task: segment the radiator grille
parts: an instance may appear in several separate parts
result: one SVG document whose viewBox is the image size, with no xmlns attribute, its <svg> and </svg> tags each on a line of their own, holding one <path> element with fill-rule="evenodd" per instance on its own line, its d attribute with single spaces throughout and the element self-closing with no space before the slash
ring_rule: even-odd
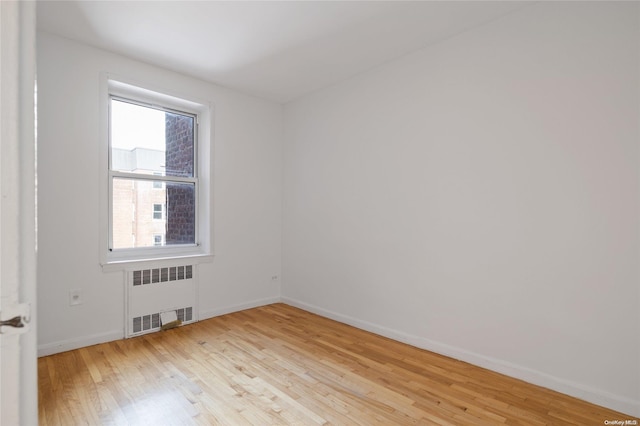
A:
<svg viewBox="0 0 640 426">
<path fill-rule="evenodd" d="M 132 318 L 132 329 L 133 333 L 137 333 L 151 331 L 159 330 L 161 326 L 160 321 L 160 313 L 153 313 L 155 314 L 146 315 Z M 187 307 L 185 308 L 177 309 L 176 312 L 178 319 L 182 322 L 189 322 L 193 320 L 193 307 Z"/>
<path fill-rule="evenodd" d="M 186 266 L 169 267 L 149 269 L 133 271 L 133 285 L 135 286 L 172 281 L 188 279 L 193 279 L 193 265 L 184 265 Z"/>
</svg>

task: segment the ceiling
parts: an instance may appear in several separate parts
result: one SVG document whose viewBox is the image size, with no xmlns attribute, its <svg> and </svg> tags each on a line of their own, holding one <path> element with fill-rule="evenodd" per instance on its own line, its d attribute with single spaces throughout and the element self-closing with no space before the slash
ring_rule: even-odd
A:
<svg viewBox="0 0 640 426">
<path fill-rule="evenodd" d="M 318 89 L 328 86 L 439 41 L 488 22 L 526 6 L 528 2 L 458 1 L 266 1 L 249 2 L 235 1 L 41 1 L 37 5 L 38 29 L 72 39 L 260 97 L 279 102 L 286 102 Z"/>
</svg>

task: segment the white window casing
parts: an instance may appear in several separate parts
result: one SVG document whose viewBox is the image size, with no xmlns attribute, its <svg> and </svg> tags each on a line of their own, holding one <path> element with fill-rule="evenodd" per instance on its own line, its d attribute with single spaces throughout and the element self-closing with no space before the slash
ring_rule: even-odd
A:
<svg viewBox="0 0 640 426">
<path fill-rule="evenodd" d="M 212 109 L 209 102 L 171 93 L 164 90 L 159 90 L 104 73 L 101 78 L 100 175 L 100 246 L 99 250 L 100 260 L 103 270 L 121 270 L 178 258 L 190 258 L 199 263 L 211 261 L 213 257 L 212 250 L 211 195 L 212 184 L 211 180 L 212 124 Z M 109 136 L 110 126 L 110 106 L 112 98 L 155 109 L 194 117 L 194 152 L 193 177 L 165 176 L 157 173 L 144 175 L 111 169 L 111 149 Z M 193 184 L 195 192 L 195 244 L 180 244 L 114 249 L 112 236 L 113 226 L 112 206 L 113 196 L 113 182 L 115 178 L 152 181 L 154 188 L 166 186 L 157 184 L 168 182 Z M 163 204 L 162 218 L 166 220 L 166 208 Z M 154 220 L 156 215 L 152 205 Z"/>
</svg>

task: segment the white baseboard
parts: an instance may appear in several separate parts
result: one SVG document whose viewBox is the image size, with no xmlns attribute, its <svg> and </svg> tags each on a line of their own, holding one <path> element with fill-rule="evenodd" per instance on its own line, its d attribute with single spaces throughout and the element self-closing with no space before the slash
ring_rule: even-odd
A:
<svg viewBox="0 0 640 426">
<path fill-rule="evenodd" d="M 199 320 L 203 320 L 235 312 L 280 302 L 383 336 L 423 349 L 459 360 L 562 393 L 633 416 L 640 417 L 640 401 L 636 401 L 578 383 L 573 382 L 501 360 L 468 351 L 431 340 L 409 334 L 328 310 L 294 299 L 286 297 L 272 297 L 201 312 Z M 123 330 L 119 330 L 73 339 L 38 345 L 38 357 L 45 356 L 106 342 L 123 339 L 124 335 Z"/>
<path fill-rule="evenodd" d="M 265 298 L 230 306 L 219 308 L 213 310 L 207 311 L 200 311 L 199 320 L 203 320 L 227 314 L 244 310 L 258 307 L 280 302 L 282 301 L 280 297 L 271 297 L 269 298 Z"/>
<path fill-rule="evenodd" d="M 38 345 L 38 357 L 41 357 L 89 346 L 112 341 L 124 339 L 125 335 L 123 330 L 119 330 L 66 340 Z M 210 311 L 200 312 L 199 320 L 203 320 L 222 315 L 266 305 L 281 302 L 280 297 L 264 298 L 236 305 L 220 308 Z"/>
<path fill-rule="evenodd" d="M 124 330 L 117 330 L 119 331 L 114 331 L 91 335 L 78 338 L 43 344 L 38 346 L 38 357 L 41 357 L 51 355 L 58 353 L 107 342 L 123 339 L 124 337 Z"/>
<path fill-rule="evenodd" d="M 401 342 L 462 361 L 543 387 L 633 416 L 640 417 L 640 402 L 584 385 L 553 376 L 525 367 L 451 346 L 435 341 L 412 335 L 318 307 L 292 298 L 282 297 L 282 302 L 301 309 Z"/>
</svg>

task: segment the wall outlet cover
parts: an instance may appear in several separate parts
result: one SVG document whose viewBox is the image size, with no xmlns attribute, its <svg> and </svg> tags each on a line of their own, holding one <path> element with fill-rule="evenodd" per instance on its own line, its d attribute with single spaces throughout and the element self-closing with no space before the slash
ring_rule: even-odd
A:
<svg viewBox="0 0 640 426">
<path fill-rule="evenodd" d="M 83 301 L 80 289 L 73 289 L 69 291 L 69 302 L 70 306 L 78 305 L 83 303 Z"/>
</svg>

